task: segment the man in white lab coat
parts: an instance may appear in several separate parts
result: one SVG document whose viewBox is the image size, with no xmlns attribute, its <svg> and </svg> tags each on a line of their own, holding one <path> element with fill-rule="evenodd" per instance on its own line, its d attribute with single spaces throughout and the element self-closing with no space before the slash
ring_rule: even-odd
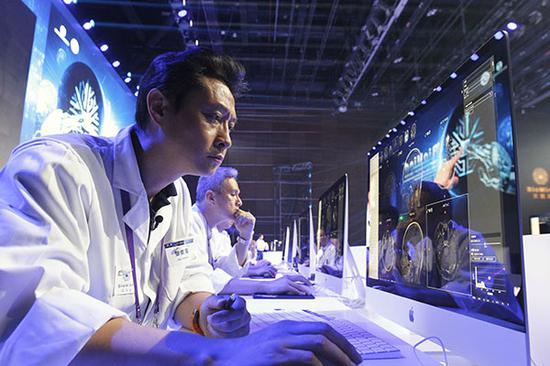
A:
<svg viewBox="0 0 550 366">
<path fill-rule="evenodd" d="M 311 294 L 310 282 L 301 275 L 289 275 L 270 281 L 258 281 L 240 278 L 247 272 L 249 263 L 248 258 L 248 248 L 253 236 L 255 224 L 255 218 L 251 213 L 241 209 L 242 203 L 240 196 L 240 190 L 237 180 L 238 173 L 236 169 L 228 167 L 220 167 L 213 175 L 200 177 L 197 187 L 197 200 L 192 210 L 192 231 L 199 246 L 203 251 L 214 271 L 212 278 L 215 292 L 223 294 L 251 294 L 258 293 L 281 294 L 285 293 L 300 294 Z M 223 229 L 227 228 L 234 224 L 239 233 L 239 238 L 232 248 L 227 234 Z"/>
<path fill-rule="evenodd" d="M 223 361 L 232 364 L 249 364 L 271 354 L 270 363 L 301 361 L 306 357 L 336 362 L 358 361 L 358 356 L 348 342 L 322 324 L 276 325 L 246 337 L 227 339 L 212 339 L 245 336 L 248 332 L 250 318 L 243 299 L 212 295 L 208 261 L 199 255 L 189 228 L 191 205 L 188 189 L 181 177 L 185 175 L 210 175 L 218 168 L 231 144 L 230 131 L 236 123 L 235 97 L 243 87 L 244 68 L 232 59 L 201 49 L 192 48 L 184 52 L 167 53 L 156 58 L 143 75 L 136 105 L 136 124 L 124 129 L 114 138 L 73 135 L 46 137 L 31 141 L 16 148 L 0 175 L 0 365 L 63 365 L 73 362 L 77 364 L 203 364 Z M 165 330 L 170 324 L 191 329 L 208 337 L 185 332 Z M 329 340 L 325 346 L 314 347 L 314 341 L 303 334 Z"/>
</svg>

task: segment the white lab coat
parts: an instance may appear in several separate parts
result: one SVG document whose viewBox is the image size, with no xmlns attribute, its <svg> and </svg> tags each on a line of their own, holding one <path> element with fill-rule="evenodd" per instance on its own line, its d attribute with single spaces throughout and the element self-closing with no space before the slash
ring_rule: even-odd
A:
<svg viewBox="0 0 550 366">
<path fill-rule="evenodd" d="M 248 257 L 242 267 L 238 261 L 236 248 L 231 246 L 231 241 L 229 236 L 225 230 L 220 231 L 216 228 L 210 228 L 207 223 L 205 217 L 195 203 L 192 208 L 192 222 L 191 229 L 201 251 L 203 256 L 209 257 L 208 250 L 208 242 L 210 242 L 211 258 L 212 265 L 214 269 L 212 277 L 212 282 L 214 287 L 215 293 L 220 293 L 231 279 L 241 277 L 247 272 L 249 264 Z"/>
<path fill-rule="evenodd" d="M 114 138 L 68 135 L 35 139 L 15 149 L 9 162 L 0 173 L 0 365 L 64 365 L 70 362 L 97 329 L 110 319 L 116 317 L 135 318 L 135 309 L 130 259 L 126 242 L 125 223 L 133 230 L 139 298 L 144 316 L 143 324 L 167 327 L 172 320 L 176 307 L 188 293 L 199 291 L 214 292 L 209 277 L 212 271 L 206 258 L 199 256 L 192 242 L 183 262 L 165 244 L 180 241 L 191 236 L 188 227 L 191 211 L 191 203 L 188 188 L 182 179 L 174 182 L 178 195 L 169 198 L 170 204 L 157 211 L 165 219 L 149 234 L 149 202 L 140 177 L 128 127 Z M 131 207 L 123 217 L 120 190 L 129 191 Z"/>
</svg>

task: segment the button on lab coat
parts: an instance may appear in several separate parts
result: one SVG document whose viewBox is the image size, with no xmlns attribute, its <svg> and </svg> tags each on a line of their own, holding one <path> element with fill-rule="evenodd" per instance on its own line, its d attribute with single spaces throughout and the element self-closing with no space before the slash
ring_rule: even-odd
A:
<svg viewBox="0 0 550 366">
<path fill-rule="evenodd" d="M 70 362 L 98 328 L 115 316 L 135 320 L 135 307 L 130 259 L 126 242 L 125 223 L 133 230 L 138 290 L 145 325 L 177 327 L 173 319 L 175 308 L 189 292 L 205 291 L 213 292 L 210 276 L 212 269 L 196 248 L 196 243 L 187 243 L 185 260 L 173 260 L 165 244 L 182 241 L 190 237 L 189 225 L 191 206 L 188 188 L 182 179 L 174 182 L 178 195 L 169 198 L 170 205 L 161 208 L 157 214 L 163 216 L 163 220 L 154 231 L 149 232 L 149 203 L 140 176 L 130 134 L 132 127 L 127 127 L 114 138 L 68 135 L 33 140 L 15 149 L 10 161 L 0 173 L 0 365 L 64 365 Z M 129 192 L 131 208 L 124 216 L 121 204 L 121 190 Z"/>
</svg>

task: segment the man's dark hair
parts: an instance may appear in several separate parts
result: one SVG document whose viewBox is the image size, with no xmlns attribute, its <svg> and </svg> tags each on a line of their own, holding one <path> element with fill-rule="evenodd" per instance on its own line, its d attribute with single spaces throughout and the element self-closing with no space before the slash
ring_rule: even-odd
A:
<svg viewBox="0 0 550 366">
<path fill-rule="evenodd" d="M 207 77 L 217 79 L 225 84 L 236 98 L 246 90 L 245 73 L 244 66 L 229 56 L 217 54 L 208 49 L 200 47 L 193 47 L 181 52 L 170 52 L 157 56 L 148 67 L 141 79 L 136 104 L 135 120 L 142 129 L 146 127 L 149 119 L 147 107 L 147 96 L 150 90 L 156 88 L 165 96 L 177 111 L 180 107 L 188 93 L 204 87 L 200 78 Z"/>
</svg>

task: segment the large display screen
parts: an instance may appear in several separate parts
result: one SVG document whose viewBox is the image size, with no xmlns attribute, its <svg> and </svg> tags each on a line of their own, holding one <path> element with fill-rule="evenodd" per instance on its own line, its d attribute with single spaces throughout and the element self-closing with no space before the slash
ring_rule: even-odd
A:
<svg viewBox="0 0 550 366">
<path fill-rule="evenodd" d="M 316 265 L 318 271 L 337 277 L 342 278 L 344 263 L 343 264 L 345 212 L 347 212 L 346 203 L 346 185 L 347 177 L 343 176 L 326 191 L 319 199 L 319 203 L 317 241 L 317 252 Z"/>
<path fill-rule="evenodd" d="M 21 142 L 37 136 L 69 132 L 86 133 L 97 135 L 113 135 L 122 127 L 134 122 L 135 97 L 83 28 L 78 23 L 60 0 L 46 0 L 42 1 L 22 0 L 36 15 L 36 23 L 21 131 Z"/>
<path fill-rule="evenodd" d="M 517 329 L 523 329 L 524 320 L 521 284 L 521 258 L 517 196 L 516 162 L 512 124 L 512 107 L 507 34 L 499 32 L 454 73 L 385 137 L 369 154 L 369 250 L 367 285 L 402 296 L 444 307 Z"/>
</svg>

